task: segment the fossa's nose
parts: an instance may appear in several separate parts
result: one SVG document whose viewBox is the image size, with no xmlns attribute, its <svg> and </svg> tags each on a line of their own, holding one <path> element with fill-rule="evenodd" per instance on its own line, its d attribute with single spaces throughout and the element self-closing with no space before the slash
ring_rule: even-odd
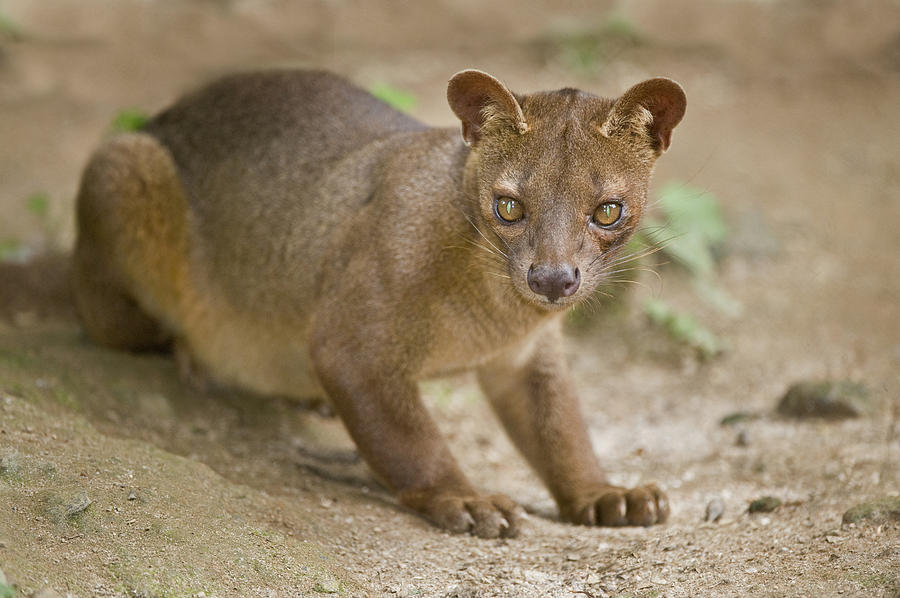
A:
<svg viewBox="0 0 900 598">
<path fill-rule="evenodd" d="M 567 297 L 572 295 L 578 290 L 580 283 L 580 270 L 570 264 L 554 265 L 532 265 L 528 272 L 527 279 L 529 287 L 536 293 L 547 297 L 550 302 L 554 302 L 560 297 Z"/>
</svg>

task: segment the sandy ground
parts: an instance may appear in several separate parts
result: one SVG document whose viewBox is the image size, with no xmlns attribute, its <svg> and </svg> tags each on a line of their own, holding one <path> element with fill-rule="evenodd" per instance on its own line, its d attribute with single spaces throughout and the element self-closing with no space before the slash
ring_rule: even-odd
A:
<svg viewBox="0 0 900 598">
<path fill-rule="evenodd" d="M 677 181 L 717 196 L 731 228 L 719 265 L 718 283 L 741 307 L 729 315 L 702 301 L 682 271 L 666 266 L 605 312 L 573 330 L 569 349 L 596 448 L 615 483 L 658 482 L 668 490 L 674 513 L 668 524 L 647 529 L 587 529 L 557 522 L 552 501 L 503 436 L 470 378 L 430 382 L 423 391 L 464 469 L 481 488 L 516 496 L 532 514 L 522 538 L 491 542 L 439 532 L 400 508 L 372 480 L 337 421 L 298 404 L 225 393 L 202 395 L 183 389 L 167 356 L 118 354 L 89 344 L 78 331 L 64 292 L 50 297 L 35 291 L 61 278 L 60 261 L 0 269 L 0 568 L 20 596 L 48 589 L 70 596 L 422 596 L 426 597 L 777 596 L 900 596 L 900 521 L 889 516 L 842 525 L 843 513 L 857 504 L 900 492 L 900 217 L 898 139 L 900 129 L 900 6 L 895 2 L 778 1 L 586 2 L 568 6 L 470 1 L 419 3 L 371 2 L 0 0 L 0 36 L 0 241 L 15 257 L 71 247 L 72 201 L 81 167 L 122 107 L 158 110 L 183 91 L 224 71 L 269 66 L 315 66 L 336 70 L 365 86 L 386 83 L 416 94 L 415 115 L 434 125 L 453 123 L 443 98 L 447 78 L 462 67 L 482 67 L 522 90 L 575 86 L 612 96 L 648 75 L 679 79 L 689 94 L 688 114 L 658 167 L 655 188 Z M 829 379 L 862 381 L 871 391 L 871 408 L 863 417 L 834 422 L 781 419 L 772 413 L 777 400 L 794 381 Z M 653 327 L 635 306 L 652 294 L 693 315 L 729 345 L 723 355 L 704 362 Z M 750 501 L 771 494 L 784 502 L 773 512 L 747 514 Z M 702 521 L 713 498 L 725 508 L 718 524 Z M 719 422 L 736 411 L 758 415 L 728 427 Z M 48 197 L 46 215 L 26 201 L 38 192 Z"/>
</svg>

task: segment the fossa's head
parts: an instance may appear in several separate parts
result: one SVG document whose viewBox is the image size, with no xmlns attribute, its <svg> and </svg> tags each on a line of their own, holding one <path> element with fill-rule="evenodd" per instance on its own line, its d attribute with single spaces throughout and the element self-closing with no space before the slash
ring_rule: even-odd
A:
<svg viewBox="0 0 900 598">
<path fill-rule="evenodd" d="M 615 101 L 572 89 L 514 96 L 500 81 L 482 71 L 468 70 L 453 76 L 448 85 L 448 103 L 461 121 L 463 137 L 472 148 L 466 170 L 465 186 L 477 203 L 475 224 L 494 253 L 505 256 L 507 272 L 516 291 L 530 304 L 549 310 L 565 307 L 589 296 L 614 266 L 615 255 L 635 231 L 645 207 L 648 182 L 656 158 L 669 147 L 672 131 L 684 115 L 686 100 L 682 87 L 669 79 L 655 78 L 636 85 Z"/>
</svg>

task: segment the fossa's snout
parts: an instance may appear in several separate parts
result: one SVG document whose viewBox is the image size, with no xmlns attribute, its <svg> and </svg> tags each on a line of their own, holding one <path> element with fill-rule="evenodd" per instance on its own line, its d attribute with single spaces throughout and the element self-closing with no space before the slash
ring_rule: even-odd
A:
<svg viewBox="0 0 900 598">
<path fill-rule="evenodd" d="M 568 297 L 572 295 L 578 290 L 581 280 L 579 269 L 571 264 L 551 265 L 544 264 L 536 265 L 532 264 L 527 275 L 527 282 L 532 291 L 540 295 L 546 296 L 551 303 L 562 297 Z"/>
</svg>

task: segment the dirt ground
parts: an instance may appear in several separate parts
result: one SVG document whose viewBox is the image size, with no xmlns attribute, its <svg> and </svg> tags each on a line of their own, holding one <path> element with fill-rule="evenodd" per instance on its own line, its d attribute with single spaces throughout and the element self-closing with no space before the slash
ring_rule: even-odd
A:
<svg viewBox="0 0 900 598">
<path fill-rule="evenodd" d="M 64 278 L 64 259 L 0 268 L 0 571 L 1 595 L 85 596 L 383 596 L 462 597 L 900 596 L 900 519 L 886 515 L 843 525 L 841 516 L 855 504 L 897 497 L 900 490 L 900 144 L 900 3 L 888 0 L 866 2 L 713 0 L 547 3 L 440 1 L 435 2 L 238 0 L 0 0 L 0 241 L 10 262 L 72 246 L 72 201 L 85 159 L 122 108 L 160 109 L 182 92 L 222 72 L 268 66 L 317 66 L 337 71 L 367 87 L 384 83 L 416 94 L 413 115 L 438 126 L 454 123 L 444 99 L 446 80 L 463 67 L 482 67 L 521 91 L 574 86 L 612 96 L 647 76 L 666 75 L 681 82 L 688 94 L 688 113 L 658 167 L 654 190 L 671 181 L 707 191 L 720 201 L 730 229 L 719 263 L 718 284 L 740 305 L 726 312 L 701 299 L 683 271 L 665 266 L 592 322 L 574 328 L 568 348 L 596 448 L 614 483 L 653 481 L 667 489 L 674 512 L 668 524 L 645 529 L 591 529 L 559 523 L 549 496 L 508 443 L 470 378 L 427 383 L 423 392 L 464 469 L 481 489 L 508 493 L 532 513 L 521 538 L 489 541 L 443 533 L 401 509 L 374 482 L 337 421 L 301 404 L 229 393 L 201 395 L 183 389 L 168 356 L 116 354 L 84 340 L 63 292 L 48 296 L 39 291 Z M 870 388 L 871 408 L 860 418 L 829 422 L 775 417 L 775 402 L 794 381 L 850 379 Z M 703 361 L 652 326 L 638 307 L 650 295 L 693 315 L 728 344 L 723 355 Z M 748 514 L 748 504 L 765 495 L 783 500 L 773 512 Z M 718 500 L 725 511 L 718 523 L 703 521 L 708 503 Z M 721 418 L 739 411 L 756 415 L 724 427 Z"/>
</svg>

